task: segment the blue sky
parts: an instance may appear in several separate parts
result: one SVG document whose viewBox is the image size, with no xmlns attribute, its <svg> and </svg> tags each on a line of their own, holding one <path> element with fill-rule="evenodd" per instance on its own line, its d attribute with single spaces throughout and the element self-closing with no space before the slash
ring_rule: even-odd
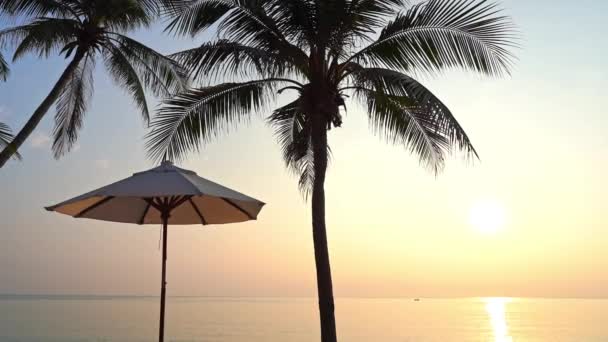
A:
<svg viewBox="0 0 608 342">
<path fill-rule="evenodd" d="M 387 145 L 369 131 L 363 111 L 352 104 L 343 128 L 330 132 L 334 156 L 328 177 L 328 225 L 337 295 L 353 296 L 452 295 L 503 295 L 608 296 L 607 212 L 608 121 L 603 104 L 608 82 L 606 31 L 604 23 L 608 7 L 607 1 L 534 1 L 512 0 L 502 2 L 522 32 L 522 45 L 512 77 L 498 80 L 451 72 L 440 78 L 422 80 L 451 107 L 473 140 L 482 158 L 472 166 L 453 157 L 442 175 L 435 177 L 418 166 L 416 159 L 401 148 Z M 52 129 L 52 110 L 26 144 L 21 163 L 12 162 L 0 172 L 0 188 L 6 189 L 2 196 L 0 238 L 1 293 L 156 293 L 159 259 L 157 229 L 70 219 L 42 211 L 43 207 L 154 166 L 145 157 L 143 123 L 131 102 L 104 74 L 102 63 L 98 63 L 94 95 L 76 151 L 57 161 L 51 157 L 49 136 Z M 183 164 L 205 176 L 268 202 L 258 222 L 213 229 L 180 228 L 170 243 L 170 273 L 174 294 L 239 295 L 314 295 L 314 274 L 308 206 L 297 192 L 297 180 L 283 168 L 279 147 L 262 118 L 252 118 L 252 122 L 211 144 Z M 38 59 L 31 56 L 13 65 L 10 81 L 0 85 L 0 120 L 18 130 L 49 90 L 66 64 L 62 58 Z M 469 208 L 477 201 L 498 200 L 508 213 L 506 228 L 500 236 L 484 237 L 471 231 L 467 219 Z M 166 36 L 158 27 L 134 36 L 167 54 L 194 45 L 193 41 Z"/>
</svg>

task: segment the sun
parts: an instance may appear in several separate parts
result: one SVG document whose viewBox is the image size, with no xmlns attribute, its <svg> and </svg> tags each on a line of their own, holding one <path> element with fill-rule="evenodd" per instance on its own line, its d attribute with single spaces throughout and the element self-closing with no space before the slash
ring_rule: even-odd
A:
<svg viewBox="0 0 608 342">
<path fill-rule="evenodd" d="M 469 217 L 470 223 L 474 229 L 481 233 L 488 234 L 494 234 L 499 232 L 504 229 L 506 217 L 504 206 L 499 201 L 485 199 L 475 202 L 471 207 Z"/>
</svg>

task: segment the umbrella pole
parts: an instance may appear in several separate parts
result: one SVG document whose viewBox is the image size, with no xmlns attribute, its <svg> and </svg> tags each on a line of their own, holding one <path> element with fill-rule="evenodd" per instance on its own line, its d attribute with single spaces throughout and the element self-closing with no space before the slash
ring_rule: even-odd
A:
<svg viewBox="0 0 608 342">
<path fill-rule="evenodd" d="M 169 216 L 169 211 L 162 213 L 163 229 L 163 236 L 162 259 L 162 270 L 161 293 L 160 315 L 159 330 L 159 342 L 163 342 L 164 340 L 165 301 L 166 291 L 166 271 L 167 249 L 167 234 L 168 230 L 167 228 Z"/>
</svg>

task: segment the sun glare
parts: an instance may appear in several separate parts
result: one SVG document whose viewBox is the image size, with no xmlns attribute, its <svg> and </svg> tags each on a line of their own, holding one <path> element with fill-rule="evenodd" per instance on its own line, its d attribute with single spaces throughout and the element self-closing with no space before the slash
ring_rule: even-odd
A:
<svg viewBox="0 0 608 342">
<path fill-rule="evenodd" d="M 505 223 L 505 211 L 503 205 L 496 201 L 492 200 L 480 200 L 472 205 L 469 217 L 470 223 L 474 229 L 482 233 L 487 234 L 496 233 L 504 229 Z"/>
<path fill-rule="evenodd" d="M 489 316 L 490 322 L 491 327 L 494 338 L 493 342 L 512 342 L 513 340 L 509 334 L 509 330 L 507 321 L 506 316 L 506 305 L 512 300 L 508 298 L 487 298 L 484 300 L 486 304 L 485 307 L 487 312 Z"/>
</svg>

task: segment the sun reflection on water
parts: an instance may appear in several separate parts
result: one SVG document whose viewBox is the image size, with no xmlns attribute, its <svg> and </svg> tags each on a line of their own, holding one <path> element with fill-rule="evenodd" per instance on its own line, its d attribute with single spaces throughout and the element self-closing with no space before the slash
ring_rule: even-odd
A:
<svg viewBox="0 0 608 342">
<path fill-rule="evenodd" d="M 506 318 L 506 304 L 512 301 L 508 298 L 484 298 L 485 308 L 489 316 L 491 326 L 494 338 L 492 341 L 495 342 L 512 342 L 513 340 L 511 336 L 509 335 L 508 326 Z"/>
</svg>

